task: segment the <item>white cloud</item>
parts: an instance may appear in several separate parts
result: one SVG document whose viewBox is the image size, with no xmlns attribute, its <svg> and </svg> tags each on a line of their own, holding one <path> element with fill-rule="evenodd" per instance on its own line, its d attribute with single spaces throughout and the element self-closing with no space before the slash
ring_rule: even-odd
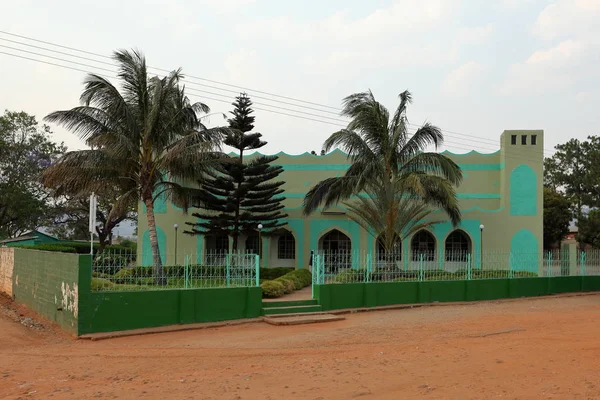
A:
<svg viewBox="0 0 600 400">
<path fill-rule="evenodd" d="M 536 36 L 551 44 L 542 49 L 534 51 L 526 60 L 512 65 L 503 84 L 499 87 L 499 91 L 504 94 L 521 94 L 550 93 L 559 90 L 576 90 L 571 88 L 582 82 L 583 77 L 593 75 L 600 50 L 600 24 L 596 23 L 600 15 L 600 0 L 556 0 L 542 10 L 536 20 L 532 30 Z"/>
<path fill-rule="evenodd" d="M 441 90 L 443 94 L 455 96 L 464 95 L 479 82 L 485 70 L 485 66 L 474 61 L 472 61 L 462 65 L 449 73 L 442 85 Z"/>
<path fill-rule="evenodd" d="M 545 39 L 551 39 L 569 37 L 575 35 L 592 33 L 589 31 L 592 26 L 597 26 L 600 15 L 600 1 L 596 0 L 558 0 L 549 5 L 541 12 L 536 21 L 533 28 L 533 32 L 537 35 Z"/>
<path fill-rule="evenodd" d="M 560 43 L 556 46 L 547 50 L 539 50 L 533 53 L 525 63 L 526 65 L 539 66 L 545 68 L 563 68 L 578 65 L 586 55 L 586 46 L 583 42 L 575 40 L 568 40 Z"/>
<path fill-rule="evenodd" d="M 470 44 L 481 44 L 487 42 L 494 30 L 494 26 L 493 23 L 488 23 L 487 25 L 469 28 L 461 28 L 457 35 L 458 38 L 461 43 Z"/>
</svg>

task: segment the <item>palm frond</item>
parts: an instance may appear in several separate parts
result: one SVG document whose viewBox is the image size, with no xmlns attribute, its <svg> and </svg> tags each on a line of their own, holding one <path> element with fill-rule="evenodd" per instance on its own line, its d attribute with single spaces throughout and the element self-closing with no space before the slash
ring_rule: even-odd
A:
<svg viewBox="0 0 600 400">
<path fill-rule="evenodd" d="M 328 207 L 347 199 L 357 192 L 356 186 L 357 184 L 357 178 L 352 176 L 345 176 L 343 177 L 335 177 L 326 179 L 320 182 L 311 189 L 306 195 L 303 202 L 303 211 L 304 215 L 308 215 L 316 210 L 319 206 Z"/>
</svg>

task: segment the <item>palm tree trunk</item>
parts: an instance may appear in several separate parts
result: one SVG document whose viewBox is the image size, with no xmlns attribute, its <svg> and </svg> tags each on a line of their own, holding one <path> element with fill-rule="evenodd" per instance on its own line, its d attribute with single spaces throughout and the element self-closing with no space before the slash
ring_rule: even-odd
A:
<svg viewBox="0 0 600 400">
<path fill-rule="evenodd" d="M 167 284 L 167 281 L 163 271 L 161 259 L 160 254 L 160 249 L 158 243 L 155 220 L 153 198 L 145 199 L 145 203 L 147 211 L 148 226 L 150 242 L 152 251 L 153 261 L 153 265 L 155 284 L 158 285 L 163 286 Z"/>
</svg>

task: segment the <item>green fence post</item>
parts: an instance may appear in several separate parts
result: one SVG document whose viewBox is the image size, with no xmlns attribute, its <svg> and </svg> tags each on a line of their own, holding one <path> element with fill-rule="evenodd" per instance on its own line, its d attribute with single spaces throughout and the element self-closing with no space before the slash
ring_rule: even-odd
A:
<svg viewBox="0 0 600 400">
<path fill-rule="evenodd" d="M 232 256 L 228 253 L 227 252 L 225 259 L 226 257 L 226 286 L 229 287 L 230 287 L 231 282 L 230 269 L 230 262 L 231 264 L 230 256 Z"/>
<path fill-rule="evenodd" d="M 467 280 L 471 280 L 472 278 L 472 269 L 471 258 L 471 254 L 467 254 Z"/>
<path fill-rule="evenodd" d="M 422 281 L 424 280 L 423 263 L 423 254 L 420 254 L 419 271 L 419 280 Z"/>
<path fill-rule="evenodd" d="M 551 277 L 552 273 L 551 267 L 552 265 L 553 260 L 552 259 L 552 252 L 550 251 L 548 252 L 547 263 L 547 277 Z"/>
<path fill-rule="evenodd" d="M 188 288 L 189 274 L 189 255 L 186 255 L 184 261 L 184 288 L 186 289 Z"/>
<path fill-rule="evenodd" d="M 372 254 L 367 254 L 366 256 L 367 260 L 366 277 L 365 277 L 366 282 L 370 282 L 371 280 L 372 265 L 373 261 L 372 258 Z"/>
<path fill-rule="evenodd" d="M 581 275 L 584 276 L 586 275 L 586 253 L 584 252 L 582 252 L 580 256 L 581 258 L 580 265 L 581 263 Z"/>
<path fill-rule="evenodd" d="M 256 287 L 259 287 L 260 285 L 260 257 L 257 255 L 255 255 L 255 275 L 256 275 L 255 279 L 255 283 Z"/>
</svg>

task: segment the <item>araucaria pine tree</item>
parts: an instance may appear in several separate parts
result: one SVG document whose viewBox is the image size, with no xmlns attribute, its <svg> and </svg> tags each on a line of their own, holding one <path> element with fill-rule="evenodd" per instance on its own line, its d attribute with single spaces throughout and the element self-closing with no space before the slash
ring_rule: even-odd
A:
<svg viewBox="0 0 600 400">
<path fill-rule="evenodd" d="M 253 156 L 247 162 L 244 157 L 244 152 L 259 149 L 268 143 L 261 140 L 262 134 L 253 132 L 255 118 L 253 115 L 252 102 L 246 94 L 240 94 L 234 103 L 233 118 L 229 119 L 229 125 L 232 131 L 225 139 L 225 144 L 238 150 L 239 154 L 226 160 L 215 169 L 209 178 L 202 181 L 194 205 L 201 210 L 193 215 L 201 221 L 197 223 L 188 223 L 192 227 L 188 234 L 225 235 L 233 238 L 233 251 L 237 250 L 240 235 L 252 235 L 257 233 L 258 225 L 262 225 L 262 230 L 266 233 L 286 224 L 282 220 L 288 216 L 282 212 L 284 199 L 282 186 L 284 182 L 276 180 L 283 168 L 271 164 L 278 156 Z"/>
</svg>

